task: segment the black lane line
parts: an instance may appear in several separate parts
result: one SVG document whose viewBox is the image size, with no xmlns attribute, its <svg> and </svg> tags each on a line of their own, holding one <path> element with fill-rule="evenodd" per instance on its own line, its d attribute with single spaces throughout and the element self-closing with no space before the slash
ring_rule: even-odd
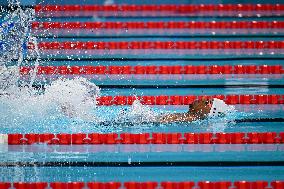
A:
<svg viewBox="0 0 284 189">
<path fill-rule="evenodd" d="M 246 118 L 248 119 L 243 119 L 229 120 L 229 122 L 243 123 L 248 122 L 284 122 L 284 118 Z M 105 121 L 97 124 L 97 125 L 101 125 L 106 126 L 110 125 L 131 126 L 133 125 L 134 126 L 138 124 L 131 122 L 121 122 L 109 121 Z M 142 122 L 141 124 L 148 124 L 150 123 L 159 126 L 161 123 Z"/>
<path fill-rule="evenodd" d="M 184 162 L 130 162 L 132 163 L 124 162 L 0 162 L 0 167 L 56 167 L 162 167 L 185 166 L 208 167 L 227 167 L 250 166 L 284 166 L 284 161 L 275 161 L 271 162 L 265 161 L 221 161 L 199 162 L 193 162 L 188 161 Z"/>
<path fill-rule="evenodd" d="M 109 89 L 142 89 L 153 88 L 158 89 L 177 88 L 182 88 L 184 89 L 189 88 L 187 89 L 196 88 L 240 88 L 249 87 L 268 88 L 284 88 L 284 85 L 252 85 L 248 84 L 246 85 L 96 85 L 100 88 Z M 45 89 L 45 85 L 39 85 L 35 84 L 31 87 L 38 89 Z"/>
<path fill-rule="evenodd" d="M 209 35 L 211 34 L 205 35 L 178 35 L 180 36 L 172 35 L 150 35 L 152 34 L 146 35 L 148 34 L 142 35 L 125 35 L 117 36 L 103 35 L 97 36 L 93 35 L 87 36 L 80 35 L 82 36 L 76 36 L 76 38 L 83 39 L 87 38 L 98 39 L 109 38 L 113 39 L 115 38 L 119 39 L 136 38 L 146 38 L 148 39 L 149 37 L 154 38 L 197 38 L 195 37 L 202 38 L 209 38 L 207 37 L 214 38 L 227 38 L 225 39 L 232 38 L 247 37 L 252 38 L 256 38 L 263 37 L 267 38 L 284 37 L 284 35 L 280 34 L 271 34 L 267 33 L 269 34 L 259 35 L 253 35 L 255 34 L 247 35 L 239 35 L 233 36 L 227 35 Z M 46 36 L 37 35 L 37 38 L 41 38 L 46 39 L 46 38 L 59 39 L 57 38 L 66 39 L 74 39 L 74 36 L 59 35 L 55 34 L 54 35 L 50 35 Z"/>
<path fill-rule="evenodd" d="M 233 57 L 215 58 L 212 56 L 213 57 L 203 58 L 187 58 L 183 57 L 179 58 L 166 58 L 168 57 L 162 58 L 129 58 L 125 57 L 115 58 L 107 58 L 109 57 L 103 58 L 92 58 L 94 57 L 84 58 L 86 57 L 79 58 L 75 56 L 81 56 L 75 54 L 74 57 L 70 58 L 56 58 L 52 57 L 48 58 L 40 58 L 41 61 L 123 61 L 121 62 L 128 61 L 166 61 L 164 60 L 171 61 L 209 61 L 236 60 L 284 60 L 284 56 L 283 58 L 277 57 Z M 35 59 L 23 59 L 26 60 L 34 61 L 37 59 L 33 58 Z M 17 61 L 15 58 L 14 61 Z M 132 55 L 131 53 L 128 55 Z"/>
<path fill-rule="evenodd" d="M 187 18 L 209 18 L 234 18 L 238 20 L 239 20 L 239 17 L 235 16 L 217 16 L 219 15 L 213 16 L 193 16 L 195 15 L 189 16 L 184 15 L 176 16 L 158 16 L 160 15 L 154 16 L 138 16 L 140 15 L 134 16 L 136 15 L 132 16 L 109 16 L 97 15 L 93 14 L 98 18 L 107 18 L 130 19 L 135 19 L 154 18 L 166 18 L 170 19 Z M 48 17 L 36 16 L 36 18 L 45 19 L 51 18 L 54 19 L 65 19 L 69 18 L 70 20 L 70 16 L 51 17 Z M 262 18 L 275 18 L 279 19 L 284 17 L 283 15 L 261 15 Z M 94 17 L 92 16 L 88 16 L 80 15 L 78 16 L 73 17 L 75 18 L 82 19 L 87 18 L 91 19 Z M 259 17 L 255 15 L 249 16 L 245 16 L 245 15 L 241 17 L 244 18 L 252 19 L 254 18 L 259 19 Z"/>
<path fill-rule="evenodd" d="M 284 118 L 250 118 L 246 119 L 242 119 L 230 120 L 228 122 L 238 123 L 251 122 L 276 122 L 280 123 L 284 122 Z M 125 126 L 136 126 L 137 124 L 138 123 L 128 122 L 124 122 L 108 121 L 105 121 L 98 123 L 95 125 L 102 126 L 114 126 L 112 125 L 124 127 Z M 152 124 L 158 126 L 162 123 L 152 122 L 142 122 L 139 124 Z M 182 121 L 181 123 L 183 123 Z"/>
<path fill-rule="evenodd" d="M 219 61 L 224 61 L 226 62 L 231 60 L 221 59 L 198 59 L 199 62 L 216 62 L 216 60 Z M 132 59 L 127 61 L 138 62 L 136 61 L 148 63 L 149 60 L 154 60 L 152 59 Z M 166 62 L 171 61 L 171 59 L 167 60 L 168 59 L 163 59 L 155 58 L 160 62 Z M 178 59 L 177 61 L 181 62 L 184 66 L 189 65 L 184 63 L 186 62 L 182 62 L 187 60 Z M 56 63 L 57 59 L 55 58 L 45 58 L 48 59 L 50 61 L 55 61 Z M 120 62 L 124 62 L 125 59 L 118 58 L 120 59 L 114 61 Z M 17 63 L 17 59 L 13 59 L 14 65 L 18 64 Z M 109 62 L 113 62 L 113 58 L 111 58 L 110 57 Z M 171 63 L 167 65 L 169 65 L 169 66 L 174 65 L 176 65 Z M 278 58 L 280 60 L 284 60 L 284 56 L 283 58 Z M 245 62 L 245 64 L 252 63 L 248 61 L 249 62 Z M 69 59 L 67 60 L 71 61 L 74 59 Z M 80 60 L 79 59 L 75 57 L 79 62 Z M 260 61 L 263 59 L 260 59 L 256 61 Z M 96 64 L 93 66 L 97 66 L 97 61 Z M 58 59 L 58 61 L 61 61 L 61 59 Z M 94 62 L 88 62 L 92 64 Z M 273 58 L 274 61 L 276 58 Z M 129 65 L 132 65 L 130 62 Z M 26 60 L 30 60 L 32 59 L 28 59 Z M 269 59 L 271 58 L 266 58 Z M 151 64 L 152 65 L 155 63 Z M 105 65 L 108 66 L 110 65 Z M 237 59 L 236 61 L 238 61 Z M 189 61 L 188 63 L 190 63 Z M 256 64 L 258 64 L 257 62 Z M 147 66 L 146 64 L 145 66 Z M 159 66 L 158 64 L 157 66 Z"/>
<path fill-rule="evenodd" d="M 161 89 L 168 88 L 236 88 L 253 87 L 272 88 L 284 88 L 284 85 L 272 85 L 266 84 L 268 85 L 259 84 L 261 85 L 255 84 L 248 84 L 224 85 L 193 85 L 195 84 L 189 85 L 159 85 L 161 84 L 153 85 L 121 85 L 117 84 L 119 85 L 97 85 L 101 88 L 113 88 L 111 89 L 120 88 L 130 89 L 137 88 L 158 88 L 156 89 L 163 88 Z"/>
<path fill-rule="evenodd" d="M 253 118 L 249 119 L 243 119 L 229 120 L 228 123 L 253 123 L 258 122 L 256 123 L 267 122 L 272 123 L 272 122 L 276 123 L 280 123 L 284 122 L 284 118 Z M 122 127 L 129 126 L 137 126 L 137 123 L 131 122 L 117 122 L 114 120 L 110 121 L 105 121 L 97 123 L 94 123 L 94 125 L 99 126 L 105 126 L 103 127 L 112 126 Z M 160 126 L 161 124 L 162 123 L 154 122 L 142 122 L 138 124 L 144 125 L 142 124 L 151 124 L 155 126 Z M 186 122 L 180 122 L 181 124 Z M 279 127 L 281 127 L 280 125 Z"/>
<path fill-rule="evenodd" d="M 235 120 L 236 123 L 249 122 L 284 122 L 284 118 L 249 118 L 247 119 L 239 119 Z"/>
</svg>

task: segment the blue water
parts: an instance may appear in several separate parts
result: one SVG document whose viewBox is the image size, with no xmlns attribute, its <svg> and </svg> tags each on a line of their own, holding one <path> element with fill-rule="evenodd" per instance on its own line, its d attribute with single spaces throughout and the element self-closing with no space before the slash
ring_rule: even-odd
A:
<svg viewBox="0 0 284 189">
<path fill-rule="evenodd" d="M 64 182 L 73 181 L 98 181 L 102 182 L 107 181 L 156 181 L 195 181 L 206 180 L 213 181 L 228 180 L 233 181 L 246 180 L 250 181 L 261 180 L 273 181 L 274 180 L 283 180 L 284 178 L 283 171 L 284 173 L 283 167 L 279 166 L 273 167 L 214 167 L 210 168 L 206 167 L 147 167 L 140 168 L 134 167 L 129 168 L 119 167 L 97 167 L 93 168 L 87 167 L 63 167 L 59 168 L 47 167 L 31 167 L 33 168 L 26 167 L 4 168 L 0 169 L 0 179 L 3 181 L 28 181 L 32 182 L 37 181 L 46 181 L 50 182 L 55 181 L 60 181 Z"/>
<path fill-rule="evenodd" d="M 233 85 L 237 86 L 244 85 L 259 85 L 264 87 L 237 88 L 230 88 L 229 86 L 227 92 L 238 93 L 242 92 L 244 94 L 253 92 L 256 94 L 260 93 L 265 94 L 271 92 L 279 93 L 283 90 L 278 88 L 274 89 L 273 88 L 267 89 L 267 85 L 281 85 L 283 82 L 283 76 L 278 74 L 266 75 L 221 75 L 214 76 L 199 74 L 194 75 L 107 75 L 109 76 L 101 75 L 86 75 L 85 77 L 98 85 L 113 86 L 115 85 L 120 86 L 126 86 L 130 85 L 139 87 L 139 85 L 148 86 L 185 86 L 212 85 Z M 61 75 L 54 75 L 52 76 L 46 76 L 43 78 L 42 76 L 38 76 L 35 81 L 35 85 L 41 85 L 49 83 L 62 77 Z M 205 94 L 207 90 L 201 87 L 201 89 L 195 89 L 191 90 L 193 94 L 196 91 L 198 92 L 203 90 Z M 218 91 L 214 92 L 216 94 L 220 94 L 224 91 L 221 87 Z M 162 90 L 155 90 L 149 89 L 153 93 L 157 93 Z M 181 90 L 177 90 L 177 93 L 182 93 L 179 91 L 188 91 L 186 88 Z M 68 76 L 66 77 L 73 78 L 79 77 L 75 75 L 76 76 Z M 26 77 L 23 77 L 23 80 L 30 80 Z M 162 93 L 171 93 L 166 90 Z M 148 90 L 144 90 L 146 94 Z M 135 88 L 134 91 L 138 91 Z M 209 89 L 208 88 L 210 94 L 210 87 Z M 116 91 L 113 93 L 117 93 Z"/>
<path fill-rule="evenodd" d="M 283 110 L 284 106 L 282 105 L 237 105 L 236 108 L 237 112 L 228 115 L 224 118 L 206 120 L 189 123 L 154 124 L 146 123 L 140 123 L 134 122 L 130 124 L 116 123 L 115 119 L 118 119 L 119 115 L 122 110 L 130 111 L 128 106 L 116 107 L 98 107 L 94 115 L 100 117 L 105 123 L 98 123 L 96 122 L 83 120 L 79 118 L 70 118 L 64 115 L 60 112 L 53 112 L 50 116 L 46 115 L 45 118 L 41 117 L 25 117 L 24 114 L 21 120 L 15 115 L 10 117 L 10 119 L 15 118 L 9 122 L 9 117 L 0 116 L 6 122 L 2 122 L 0 132 L 3 133 L 69 133 L 76 133 L 81 132 L 85 133 L 98 132 L 102 133 L 115 132 L 196 132 L 208 132 L 206 131 L 215 132 L 266 132 L 270 131 L 279 132 L 283 131 L 283 123 L 257 122 L 234 123 L 234 119 L 249 119 L 254 118 L 258 119 L 265 118 L 284 118 Z M 163 108 L 163 106 L 152 107 L 153 112 L 159 113 L 174 112 L 185 112 L 188 110 L 187 106 L 167 106 Z"/>
<path fill-rule="evenodd" d="M 257 180 L 284 180 L 284 169 L 282 165 L 276 166 L 219 166 L 219 163 L 231 161 L 236 163 L 241 162 L 275 162 L 284 160 L 284 144 L 226 145 L 118 145 L 19 145 L 4 145 L 0 144 L 0 181 L 14 182 L 23 181 L 29 182 L 42 181 L 50 182 L 60 181 L 64 182 L 73 181 L 170 181 L 196 181 L 205 180 L 214 181 L 227 180 L 231 181 L 244 180 L 252 181 Z M 223 118 L 185 123 L 159 124 L 144 123 L 118 124 L 120 123 L 104 124 L 77 118 L 71 118 L 63 114 L 56 103 L 48 104 L 42 104 L 32 101 L 31 105 L 24 99 L 20 100 L 15 104 L 0 100 L 0 133 L 90 133 L 94 132 L 105 133 L 114 132 L 118 133 L 129 132 L 133 133 L 150 132 L 178 132 L 182 133 L 189 132 L 283 132 L 284 122 L 262 122 L 261 118 L 284 118 L 284 105 L 235 105 L 236 111 Z M 283 74 L 269 75 L 168 75 L 103 76 L 85 76 L 92 82 L 102 87 L 101 91 L 102 95 L 139 95 L 200 95 L 229 94 L 284 94 L 283 85 L 284 81 Z M 185 55 L 173 53 L 165 54 L 154 53 L 135 55 L 130 50 L 127 54 L 107 55 L 77 55 L 77 58 L 87 58 L 73 60 L 64 53 L 54 56 L 55 60 L 43 60 L 40 65 L 51 65 L 55 66 L 66 65 L 133 65 L 247 65 L 283 65 L 283 52 L 275 55 L 226 55 L 221 51 L 215 55 L 200 55 L 198 51 L 193 55 Z M 39 38 L 39 41 L 164 41 L 193 41 L 256 40 L 266 41 L 270 40 L 283 41 L 283 35 L 277 35 L 269 33 L 240 36 L 228 33 L 224 35 L 186 36 L 168 36 L 166 30 L 164 35 L 153 37 L 149 36 L 141 36 L 137 38 L 127 35 L 122 38 L 113 38 L 109 36 L 91 37 L 80 34 L 80 38 L 61 37 L 57 38 Z M 40 21 L 167 21 L 207 21 L 260 20 L 266 21 L 283 20 L 283 17 L 251 18 L 185 18 L 78 18 L 36 18 Z M 76 166 L 64 167 L 59 166 L 47 167 L 36 166 L 40 162 L 75 162 L 82 163 L 86 162 L 127 163 L 131 166 L 131 162 L 157 162 L 157 166 L 132 167 L 118 166 L 111 167 L 107 166 L 99 167 Z M 118 119 L 121 111 L 129 111 L 129 106 L 101 106 L 91 110 L 91 114 L 98 117 L 108 123 Z M 184 112 L 188 110 L 188 106 L 149 106 L 154 113 L 177 112 Z M 186 162 L 186 161 L 198 163 L 217 162 L 216 166 L 158 166 L 158 162 Z M 60 76 L 47 77 L 36 77 L 35 85 L 49 84 Z M 16 162 L 28 162 L 35 165 L 28 167 L 22 166 L 6 167 L 4 163 L 14 163 Z M 151 85 L 165 86 L 169 85 L 178 86 L 184 85 L 188 88 L 146 88 Z M 256 118 L 261 121 L 236 123 L 235 119 L 249 119 Z M 24 65 L 35 65 L 33 60 L 24 63 Z M 128 87 L 124 89 L 120 88 L 112 88 L 116 85 Z M 130 90 L 128 85 L 133 85 L 137 87 Z M 204 85 L 198 88 L 190 87 L 194 85 Z M 214 85 L 224 85 L 220 89 Z M 80 3 L 74 0 L 67 3 Z M 94 3 L 87 0 L 81 3 Z M 241 87 L 248 84 L 254 87 Z M 51 57 L 43 54 L 42 58 Z M 151 0 L 143 3 L 153 3 Z M 65 0 L 58 3 L 66 3 Z M 139 88 L 142 84 L 145 88 Z M 44 3 L 53 2 L 49 0 Z M 187 3 L 192 1 L 181 1 Z M 141 3 L 137 1 L 130 2 Z M 70 78 L 75 76 L 66 76 Z"/>
</svg>

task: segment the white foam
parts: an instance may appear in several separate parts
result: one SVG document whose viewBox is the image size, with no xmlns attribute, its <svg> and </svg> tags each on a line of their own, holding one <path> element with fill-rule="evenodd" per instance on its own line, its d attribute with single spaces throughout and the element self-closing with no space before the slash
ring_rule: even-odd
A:
<svg viewBox="0 0 284 189">
<path fill-rule="evenodd" d="M 155 120 L 158 115 L 158 113 L 157 112 L 152 110 L 149 106 L 145 105 L 142 105 L 140 101 L 136 99 L 133 103 L 131 107 L 127 109 L 123 110 L 120 110 L 122 111 L 118 113 L 116 121 L 128 121 L 134 123 L 152 122 L 155 121 Z"/>
<path fill-rule="evenodd" d="M 96 100 L 100 95 L 100 90 L 97 86 L 86 79 L 81 77 L 73 79 L 59 79 L 54 82 L 46 88 L 44 95 L 44 99 L 50 100 L 58 104 L 63 111 L 67 115 L 71 117 L 75 117 L 80 118 L 87 121 L 93 121 L 98 120 L 91 112 L 96 106 L 97 101 Z"/>
<path fill-rule="evenodd" d="M 35 130 L 40 127 L 49 127 L 52 122 L 62 119 L 65 117 L 69 117 L 70 121 L 73 119 L 96 122 L 99 118 L 93 110 L 96 108 L 96 99 L 99 95 L 99 88 L 94 84 L 83 78 L 77 78 L 73 79 L 59 79 L 47 87 L 45 92 L 40 94 L 33 90 L 27 87 L 21 88 L 16 88 L 11 92 L 0 96 L 0 116 L 1 124 L 4 128 L 11 127 L 33 127 Z M 61 108 L 65 107 L 70 108 L 65 111 Z M 62 126 L 59 123 L 58 127 Z"/>
</svg>

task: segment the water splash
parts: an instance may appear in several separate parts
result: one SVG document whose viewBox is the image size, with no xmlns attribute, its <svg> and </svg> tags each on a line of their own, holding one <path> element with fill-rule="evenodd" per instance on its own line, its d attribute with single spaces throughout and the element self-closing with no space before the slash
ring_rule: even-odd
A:
<svg viewBox="0 0 284 189">
<path fill-rule="evenodd" d="M 152 110 L 149 106 L 144 105 L 143 106 L 139 100 L 135 100 L 130 108 L 121 110 L 117 116 L 115 122 L 129 122 L 137 124 L 147 122 L 154 122 L 156 119 L 158 115 L 158 113 Z"/>
<path fill-rule="evenodd" d="M 97 121 L 96 115 L 92 113 L 93 110 L 96 106 L 96 99 L 99 95 L 99 88 L 95 85 L 84 78 L 76 78 L 71 80 L 67 79 L 60 79 L 47 86 L 45 92 L 36 90 L 32 92 L 30 88 L 26 87 L 19 88 L 17 93 L 2 95 L 0 98 L 0 119 L 4 127 L 25 127 L 29 125 L 33 125 L 34 129 L 43 127 L 47 127 L 51 124 L 59 120 L 63 121 L 67 118 L 86 121 Z M 60 127 L 60 123 L 56 126 Z"/>
<path fill-rule="evenodd" d="M 64 114 L 71 117 L 79 118 L 86 121 L 99 121 L 99 118 L 92 114 L 92 110 L 96 108 L 97 101 L 96 100 L 100 95 L 100 89 L 94 84 L 86 79 L 87 78 L 78 77 L 74 79 L 70 79 L 62 78 L 57 80 L 51 83 L 51 85 L 47 86 L 45 91 L 42 97 L 47 101 L 51 101 L 59 106 L 59 107 Z"/>
<path fill-rule="evenodd" d="M 11 86 L 13 88 L 18 85 L 19 75 L 19 69 L 14 69 L 20 67 L 25 59 L 36 57 L 35 66 L 36 68 L 39 63 L 39 53 L 36 45 L 35 51 L 31 51 L 30 55 L 27 55 L 25 51 L 28 43 L 33 42 L 31 43 L 37 44 L 36 39 L 32 34 L 31 29 L 31 24 L 34 19 L 34 10 L 29 8 L 23 9 L 20 6 L 20 2 L 17 0 L 9 1 L 10 11 L 7 11 L 2 21 L 0 28 L 0 82 L 1 80 L 0 91 L 1 93 Z M 33 82 L 33 79 L 29 85 L 31 86 Z M 17 66 L 11 68 L 10 66 Z"/>
<path fill-rule="evenodd" d="M 83 78 L 67 79 L 61 78 L 53 82 L 46 87 L 45 91 L 39 91 L 32 88 L 33 83 L 36 77 L 37 67 L 39 64 L 40 54 L 37 45 L 37 39 L 32 35 L 31 28 L 31 23 L 34 19 L 34 11 L 31 9 L 22 10 L 18 1 L 10 1 L 11 11 L 7 13 L 1 25 L 1 36 L 0 77 L 0 98 L 1 114 L 0 116 L 2 125 L 9 133 L 11 128 L 21 128 L 28 127 L 25 131 L 37 130 L 51 128 L 56 132 L 56 127 L 68 128 L 68 132 L 71 128 L 76 131 L 82 127 L 88 126 L 91 123 L 96 123 L 106 121 L 118 121 L 121 114 L 117 115 L 111 109 L 105 113 L 101 114 L 102 111 L 96 107 L 96 98 L 99 97 L 100 91 L 96 85 Z M 126 117 L 136 123 L 152 120 L 153 113 L 148 107 L 143 107 L 137 100 L 131 108 Z M 29 58 L 36 58 L 34 65 L 34 69 L 30 74 L 30 83 L 20 80 L 19 68 L 23 63 L 24 59 L 29 60 Z M 33 43 L 33 50 L 26 54 L 26 43 Z M 119 116 L 114 118 L 109 119 L 111 114 Z M 33 129 L 27 126 L 33 124 Z M 31 61 L 26 63 L 31 66 Z"/>
</svg>

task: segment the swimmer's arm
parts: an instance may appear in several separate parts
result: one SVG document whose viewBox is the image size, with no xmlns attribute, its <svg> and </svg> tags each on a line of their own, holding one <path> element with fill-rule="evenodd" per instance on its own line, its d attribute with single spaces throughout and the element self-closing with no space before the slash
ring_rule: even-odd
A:
<svg viewBox="0 0 284 189">
<path fill-rule="evenodd" d="M 188 113 L 172 113 L 174 114 L 169 114 L 163 115 L 157 118 L 157 122 L 163 123 L 178 122 L 191 122 L 195 120 L 196 120 L 196 118 L 192 116 L 188 115 Z"/>
</svg>

